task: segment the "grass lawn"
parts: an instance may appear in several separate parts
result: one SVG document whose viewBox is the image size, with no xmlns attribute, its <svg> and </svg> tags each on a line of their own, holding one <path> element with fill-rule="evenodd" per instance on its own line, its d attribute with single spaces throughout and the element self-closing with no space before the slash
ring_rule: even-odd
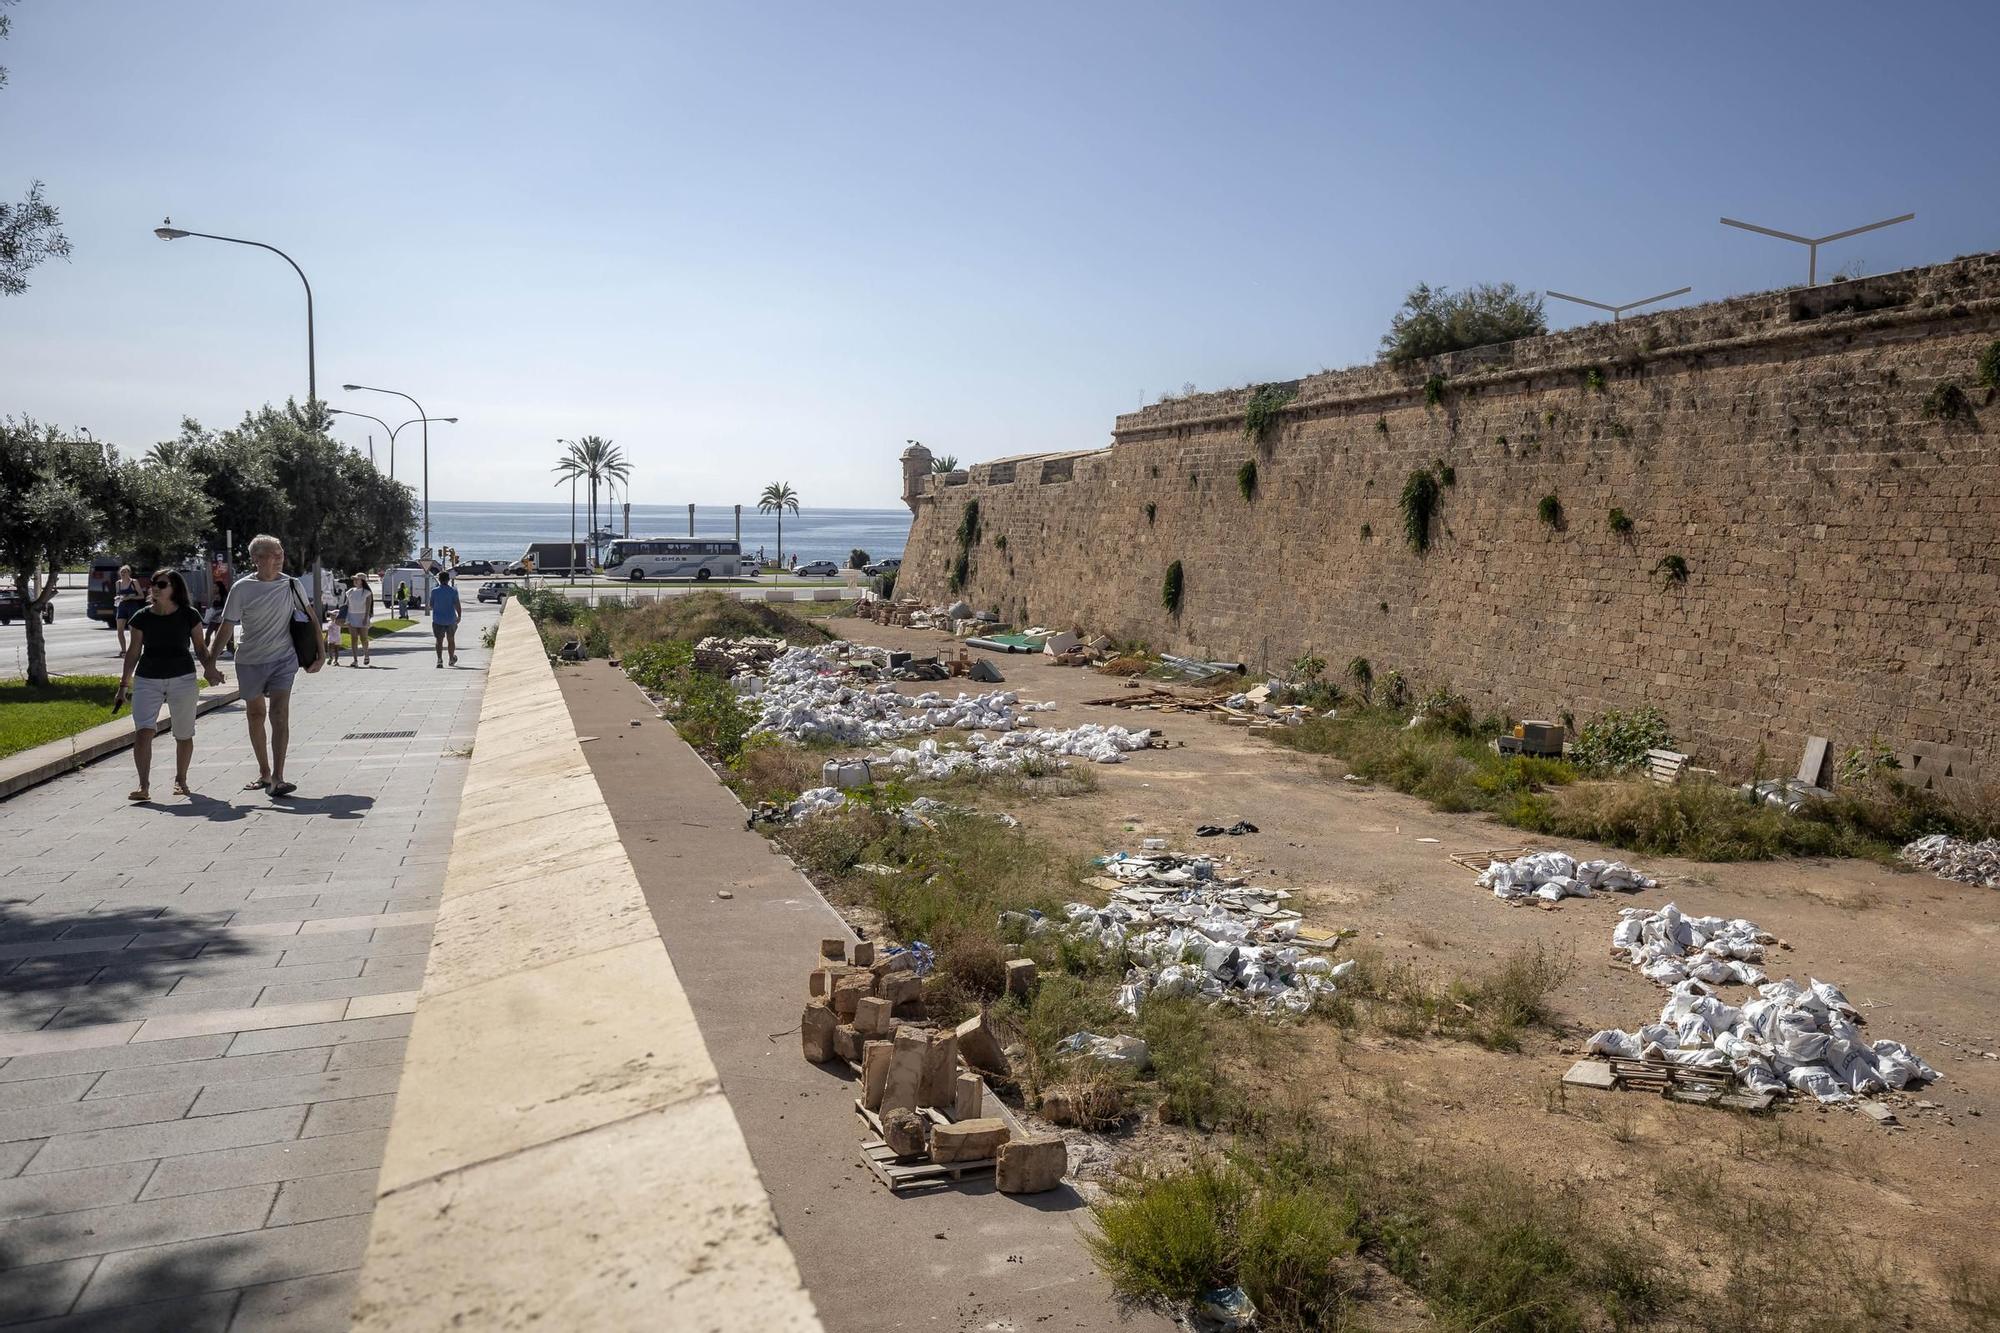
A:
<svg viewBox="0 0 2000 1333">
<path fill-rule="evenodd" d="M 52 741 L 61 739 L 113 719 L 110 705 L 118 684 L 116 676 L 71 676 L 54 679 L 47 687 L 31 687 L 19 680 L 0 681 L 0 758 Z"/>
<path fill-rule="evenodd" d="M 411 626 L 417 623 L 415 619 L 391 617 L 374 622 L 371 628 L 371 634 L 382 634 L 393 633 Z"/>
</svg>

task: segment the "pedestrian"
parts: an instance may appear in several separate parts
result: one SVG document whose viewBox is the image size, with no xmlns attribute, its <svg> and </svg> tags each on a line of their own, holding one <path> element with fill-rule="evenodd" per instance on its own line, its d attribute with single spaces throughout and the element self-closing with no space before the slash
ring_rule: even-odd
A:
<svg viewBox="0 0 2000 1333">
<path fill-rule="evenodd" d="M 128 795 L 133 802 L 148 802 L 152 746 L 162 705 L 169 710 L 175 745 L 175 795 L 190 796 L 189 776 L 198 698 L 195 657 L 198 653 L 209 684 L 220 684 L 224 680 L 183 577 L 177 570 L 161 569 L 151 577 L 149 605 L 130 616 L 131 639 L 113 706 L 114 714 L 130 696 L 135 733 L 133 752 L 138 774 L 138 787 Z"/>
<path fill-rule="evenodd" d="M 252 748 L 258 763 L 259 776 L 244 789 L 266 789 L 274 799 L 290 795 L 297 787 L 284 776 L 289 736 L 289 699 L 300 664 L 290 628 L 296 620 L 316 627 L 310 637 L 316 651 L 303 670 L 316 673 L 325 662 L 321 639 L 298 582 L 283 572 L 284 551 L 277 537 L 261 533 L 248 544 L 255 575 L 235 580 L 225 601 L 224 622 L 242 629 L 235 659 L 240 695 L 244 701 Z M 265 731 L 267 716 L 269 725 L 268 748 Z"/>
<path fill-rule="evenodd" d="M 146 588 L 135 579 L 131 565 L 124 565 L 119 568 L 114 590 L 114 624 L 117 636 L 118 651 L 121 656 L 127 653 L 129 620 L 146 607 L 148 596 Z"/>
<path fill-rule="evenodd" d="M 336 596 L 329 600 L 322 614 L 322 628 L 328 658 L 331 665 L 338 667 L 342 648 L 342 623 L 341 604 Z"/>
<path fill-rule="evenodd" d="M 455 634 L 461 615 L 460 593 L 453 583 L 451 572 L 438 573 L 436 586 L 431 590 L 429 606 L 438 668 L 445 666 L 445 655 L 448 649 L 451 666 L 457 666 Z"/>
<path fill-rule="evenodd" d="M 352 576 L 350 588 L 345 593 L 345 618 L 349 633 L 350 666 L 359 668 L 366 656 L 366 664 L 372 667 L 372 650 L 370 644 L 374 606 L 372 590 L 364 573 L 357 573 Z"/>
<path fill-rule="evenodd" d="M 408 584 L 402 581 L 399 585 L 396 597 L 396 603 L 397 615 L 399 619 L 407 619 L 410 596 Z"/>
<path fill-rule="evenodd" d="M 226 591 L 218 585 L 204 617 L 204 627 L 211 655 L 219 657 L 223 651 L 233 652 L 233 637 L 227 624 L 223 619 Z"/>
</svg>

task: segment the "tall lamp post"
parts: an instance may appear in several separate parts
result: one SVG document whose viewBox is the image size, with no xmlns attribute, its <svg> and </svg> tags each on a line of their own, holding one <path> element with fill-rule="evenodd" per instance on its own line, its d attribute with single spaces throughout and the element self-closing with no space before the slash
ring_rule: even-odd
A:
<svg viewBox="0 0 2000 1333">
<path fill-rule="evenodd" d="M 1808 287 L 1817 285 L 1816 268 L 1818 246 L 1912 220 L 1917 215 L 1913 212 L 1822 236 L 1809 237 L 1786 232 L 1726 217 L 1720 218 L 1720 224 L 1807 246 L 1809 253 Z"/>
<path fill-rule="evenodd" d="M 310 284 L 299 265 L 286 253 L 274 246 L 251 240 L 198 232 L 172 227 L 170 217 L 164 225 L 154 229 L 154 234 L 165 241 L 192 236 L 262 248 L 280 256 L 295 270 L 305 288 L 307 309 L 309 390 L 308 409 L 317 401 L 316 382 L 316 355 L 314 337 L 313 299 Z"/>
<path fill-rule="evenodd" d="M 413 418 L 393 428 L 381 418 L 352 411 L 347 409 L 329 408 L 329 413 L 337 415 L 349 415 L 377 422 L 388 434 L 390 446 L 389 453 L 389 477 L 393 482 L 395 474 L 395 442 L 400 430 L 411 424 L 417 424 L 421 421 L 432 421 L 455 424 L 460 420 L 455 417 L 421 418 Z M 371 462 L 373 460 L 371 443 Z"/>
<path fill-rule="evenodd" d="M 444 420 L 444 418 L 430 418 L 420 403 L 413 397 L 400 391 L 350 383 L 341 386 L 346 392 L 368 391 L 388 394 L 405 398 L 415 406 L 420 416 L 412 420 L 422 424 L 423 446 L 422 484 L 423 506 L 423 552 L 429 554 L 431 547 L 428 508 L 428 423 L 432 420 Z"/>
</svg>

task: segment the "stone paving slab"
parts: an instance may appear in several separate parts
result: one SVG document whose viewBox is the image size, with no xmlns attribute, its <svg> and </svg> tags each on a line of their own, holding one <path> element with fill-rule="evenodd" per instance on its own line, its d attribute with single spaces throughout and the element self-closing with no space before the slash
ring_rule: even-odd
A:
<svg viewBox="0 0 2000 1333">
<path fill-rule="evenodd" d="M 117 755 L 0 802 L 0 1328 L 32 1320 L 34 1329 L 346 1330 L 415 1001 L 420 988 L 486 676 L 480 632 L 494 611 L 469 611 L 457 670 L 435 671 L 423 625 L 378 642 L 374 669 L 328 668 L 296 691 L 288 775 L 301 784 L 295 800 L 279 803 L 242 785 L 255 774 L 239 705 L 201 718 L 191 775 L 199 797 L 130 807 L 130 753 Z M 346 741 L 349 732 L 408 729 L 415 738 Z M 166 788 L 170 755 L 157 757 L 154 791 Z"/>
</svg>

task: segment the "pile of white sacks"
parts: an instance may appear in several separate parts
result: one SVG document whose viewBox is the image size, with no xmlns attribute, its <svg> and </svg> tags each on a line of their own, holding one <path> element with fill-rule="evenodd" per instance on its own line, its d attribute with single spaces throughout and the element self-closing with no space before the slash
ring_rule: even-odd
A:
<svg viewBox="0 0 2000 1333">
<path fill-rule="evenodd" d="M 1020 715 L 1055 708 L 1054 703 L 1020 703 L 1017 692 L 1005 691 L 948 699 L 935 691 L 906 699 L 890 682 L 858 683 L 848 681 L 843 647 L 792 648 L 774 661 L 766 674 L 746 673 L 734 677 L 735 689 L 760 714 L 751 732 L 769 732 L 791 740 L 829 740 L 842 743 L 877 745 L 946 728 L 1009 732 L 1022 724 Z"/>
<path fill-rule="evenodd" d="M 975 731 L 963 745 L 941 745 L 928 737 L 913 748 L 894 747 L 880 763 L 909 770 L 921 778 L 942 778 L 967 769 L 988 775 L 1019 771 L 1041 758 L 1075 757 L 1102 764 L 1121 763 L 1128 752 L 1147 748 L 1151 741 L 1151 730 L 1132 731 L 1123 727 L 1087 724 L 1071 729 L 1042 728 L 1007 732 L 994 738 Z"/>
<path fill-rule="evenodd" d="M 1957 839 L 1945 834 L 1931 834 L 1916 840 L 1900 849 L 1899 860 L 1931 871 L 1941 878 L 1991 888 L 2000 888 L 2000 839 L 1988 839 L 1977 842 Z"/>
<path fill-rule="evenodd" d="M 1120 1009 L 1135 1016 L 1148 994 L 1199 997 L 1235 1003 L 1258 1012 L 1308 1012 L 1318 1000 L 1334 998 L 1338 980 L 1354 970 L 1353 959 L 1337 965 L 1314 949 L 1294 943 L 1301 915 L 1280 905 L 1291 896 L 1283 889 L 1246 888 L 1239 880 L 1216 877 L 1212 861 L 1163 854 L 1134 856 L 1121 853 L 1106 862 L 1105 871 L 1124 883 L 1103 909 L 1077 902 L 1066 905 L 1062 924 L 1043 918 L 1009 922 L 1035 935 L 1051 929 L 1094 941 L 1107 950 L 1125 949 L 1131 965 L 1116 1000 Z"/>
<path fill-rule="evenodd" d="M 1788 1087 L 1826 1102 L 1933 1081 L 1941 1077 L 1905 1044 L 1891 1040 L 1863 1041 L 1857 1022 L 1859 1013 L 1838 987 L 1812 978 L 1804 989 L 1790 979 L 1758 985 L 1758 998 L 1736 1007 L 1719 998 L 1710 983 L 1760 984 L 1765 975 L 1753 965 L 1776 938 L 1747 920 L 1685 916 L 1671 903 L 1656 912 L 1626 909 L 1613 933 L 1613 946 L 1655 982 L 1673 988 L 1658 1021 L 1631 1033 L 1618 1029 L 1597 1032 L 1586 1045 L 1587 1052 L 1734 1072 L 1748 1091 L 1779 1093 Z"/>
<path fill-rule="evenodd" d="M 1511 901 L 1536 898 L 1553 903 L 1565 897 L 1592 897 L 1596 890 L 1638 891 L 1657 887 L 1657 881 L 1639 873 L 1622 862 L 1599 860 L 1580 862 L 1560 850 L 1531 853 L 1511 862 L 1494 862 L 1481 872 L 1476 882 L 1502 900 Z"/>
</svg>

